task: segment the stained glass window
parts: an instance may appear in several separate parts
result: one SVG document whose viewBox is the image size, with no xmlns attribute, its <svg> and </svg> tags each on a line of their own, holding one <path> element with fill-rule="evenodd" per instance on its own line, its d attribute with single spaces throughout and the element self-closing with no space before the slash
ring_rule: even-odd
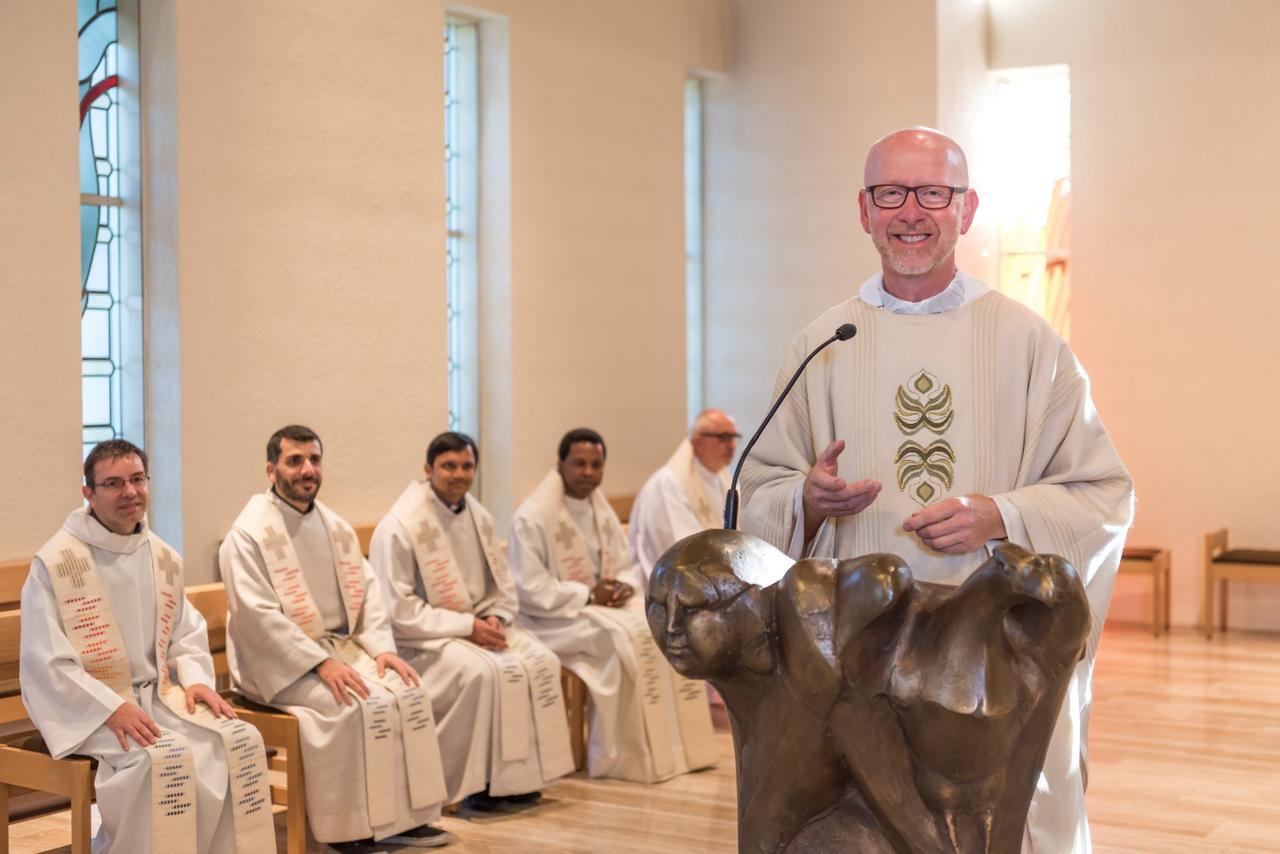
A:
<svg viewBox="0 0 1280 854">
<path fill-rule="evenodd" d="M 465 431 L 477 437 L 479 424 L 477 255 L 478 205 L 478 25 L 472 21 L 449 19 L 445 27 L 444 64 L 444 114 L 446 253 L 449 429 Z"/>
<path fill-rule="evenodd" d="M 131 246 L 125 235 L 131 212 L 125 212 L 124 163 L 121 148 L 122 132 L 121 17 L 118 0 L 78 0 L 79 158 L 80 192 L 83 442 L 86 451 L 99 441 L 126 436 L 141 443 L 140 365 L 127 365 L 131 353 L 140 352 L 140 308 L 137 285 L 125 281 L 138 266 L 135 259 L 121 257 L 136 250 L 136 234 Z M 125 375 L 136 374 L 134 383 Z"/>
</svg>

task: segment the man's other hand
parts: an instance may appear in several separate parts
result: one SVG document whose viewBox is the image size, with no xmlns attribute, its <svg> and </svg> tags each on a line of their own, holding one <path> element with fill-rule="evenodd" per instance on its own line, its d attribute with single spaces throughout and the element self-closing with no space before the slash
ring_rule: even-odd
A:
<svg viewBox="0 0 1280 854">
<path fill-rule="evenodd" d="M 185 689 L 186 708 L 189 713 L 194 713 L 197 702 L 202 703 L 208 707 L 216 717 L 237 718 L 236 713 L 227 701 L 210 688 L 202 684 L 197 684 Z"/>
<path fill-rule="evenodd" d="M 925 545 L 936 551 L 947 554 L 964 554 L 980 548 L 990 540 L 1004 538 L 1006 534 L 1003 519 L 994 500 L 984 495 L 970 495 L 946 500 L 917 511 L 904 521 L 903 530 L 917 534 Z"/>
<path fill-rule="evenodd" d="M 140 746 L 145 747 L 154 744 L 162 735 L 162 730 L 151 717 L 136 704 L 126 701 L 116 708 L 106 720 L 105 724 L 116 736 L 123 750 L 129 751 L 128 737 Z"/>
<path fill-rule="evenodd" d="M 365 699 L 369 698 L 369 691 L 363 679 L 358 672 L 344 663 L 333 658 L 329 658 L 316 667 L 317 674 L 332 692 L 336 701 L 343 705 L 348 705 L 352 702 L 347 692 L 350 691 Z"/>
<path fill-rule="evenodd" d="M 505 633 L 496 617 L 487 619 L 476 617 L 473 622 L 473 630 L 468 640 L 483 648 L 498 651 L 506 650 Z"/>
<path fill-rule="evenodd" d="M 387 668 L 391 669 L 399 675 L 403 682 L 407 685 L 417 686 L 420 682 L 418 673 L 406 662 L 396 654 L 387 652 L 376 656 L 375 660 L 379 677 L 383 677 Z"/>
</svg>

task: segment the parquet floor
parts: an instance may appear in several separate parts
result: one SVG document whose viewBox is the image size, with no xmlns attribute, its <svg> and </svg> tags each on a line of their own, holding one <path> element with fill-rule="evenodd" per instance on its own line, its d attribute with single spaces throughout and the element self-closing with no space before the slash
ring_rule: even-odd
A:
<svg viewBox="0 0 1280 854">
<path fill-rule="evenodd" d="M 1100 854 L 1280 852 L 1280 636 L 1233 632 L 1210 643 L 1189 629 L 1156 639 L 1139 627 L 1109 626 L 1105 634 L 1095 684 L 1090 739 L 1090 789 L 1088 799 L 1095 849 Z M 458 854 L 645 854 L 656 852 L 735 852 L 735 805 L 730 738 L 719 735 L 723 760 L 717 768 L 652 787 L 572 777 L 549 789 L 544 804 L 521 814 L 482 821 L 445 818 L 443 822 L 460 840 L 444 850 Z M 19 823 L 10 830 L 15 854 L 69 851 L 69 822 L 65 813 Z"/>
</svg>

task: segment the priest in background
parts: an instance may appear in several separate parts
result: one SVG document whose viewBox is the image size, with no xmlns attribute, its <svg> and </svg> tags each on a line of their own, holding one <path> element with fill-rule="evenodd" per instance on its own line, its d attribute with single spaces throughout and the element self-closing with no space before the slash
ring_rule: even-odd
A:
<svg viewBox="0 0 1280 854">
<path fill-rule="evenodd" d="M 642 607 L 643 574 L 631 557 L 620 521 L 598 488 L 603 478 L 606 450 L 603 438 L 593 430 L 581 428 L 568 432 L 559 443 L 556 465 L 516 512 L 513 521 L 511 560 L 519 592 L 520 618 L 559 657 L 562 665 L 582 679 L 591 695 L 588 771 L 591 777 L 605 776 L 641 782 L 656 782 L 711 765 L 717 756 L 704 684 L 683 679 L 670 668 L 655 646 Z"/>
<path fill-rule="evenodd" d="M 889 134 L 870 148 L 859 198 L 861 223 L 882 257 L 882 271 L 864 283 L 854 297 L 826 311 L 794 341 L 778 373 L 778 392 L 805 356 L 844 322 L 857 324 L 859 336 L 824 350 L 808 367 L 744 466 L 742 527 L 796 557 L 850 558 L 880 551 L 900 555 L 918 580 L 958 586 L 1001 541 L 1066 558 L 1083 577 L 1092 610 L 1092 635 L 1058 720 L 1028 817 L 1024 850 L 1085 854 L 1091 847 L 1084 802 L 1087 732 L 1092 667 L 1133 508 L 1133 484 L 1091 401 L 1089 378 L 1065 342 L 1034 312 L 957 270 L 954 247 L 973 221 L 978 202 L 960 146 L 936 130 L 913 128 Z"/>
<path fill-rule="evenodd" d="M 352 526 L 316 499 L 322 482 L 323 445 L 311 429 L 293 424 L 276 432 L 268 442 L 266 471 L 271 488 L 250 498 L 220 548 L 220 566 L 228 597 L 228 662 L 235 687 L 253 701 L 281 708 L 299 719 L 307 800 L 307 817 L 314 838 L 343 850 L 383 850 L 374 842 L 434 848 L 449 842 L 449 834 L 427 823 L 439 817 L 445 788 L 430 700 L 415 671 L 397 655 L 381 589 L 361 551 Z"/>
<path fill-rule="evenodd" d="M 538 801 L 541 789 L 573 770 L 558 659 L 528 631 L 514 626 L 518 610 L 517 594 L 490 512 L 469 492 L 477 473 L 478 447 L 467 434 L 447 432 L 433 438 L 426 451 L 425 480 L 410 483 L 375 530 L 370 546 L 370 562 L 386 595 L 391 625 L 400 652 L 422 677 L 432 699 L 449 803 L 461 800 L 465 811 L 487 813 Z"/>
<path fill-rule="evenodd" d="M 102 823 L 93 845 L 94 852 L 177 854 L 181 852 L 236 852 L 250 854 L 276 850 L 263 741 L 256 730 L 240 720 L 217 692 L 205 620 L 186 600 L 180 555 L 148 529 L 149 478 L 147 454 L 127 440 L 110 440 L 93 447 L 85 461 L 83 494 L 89 506 L 74 509 L 62 527 L 37 553 L 21 594 L 20 686 L 24 705 L 55 759 L 75 753 L 97 759 L 95 787 Z"/>
<path fill-rule="evenodd" d="M 730 468 L 740 436 L 733 418 L 719 409 L 706 409 L 695 418 L 688 437 L 684 438 L 669 460 L 648 479 L 637 494 L 629 517 L 628 536 L 634 553 L 647 581 L 661 555 L 676 542 L 696 532 L 722 526 L 725 498 L 731 479 Z"/>
</svg>

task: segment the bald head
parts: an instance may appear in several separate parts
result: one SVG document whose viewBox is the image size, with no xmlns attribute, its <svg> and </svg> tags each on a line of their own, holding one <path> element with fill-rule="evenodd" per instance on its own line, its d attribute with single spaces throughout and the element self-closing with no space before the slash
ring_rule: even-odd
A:
<svg viewBox="0 0 1280 854">
<path fill-rule="evenodd" d="M 732 461 L 736 449 L 737 427 L 732 417 L 722 410 L 710 408 L 699 413 L 690 429 L 690 440 L 696 457 L 701 464 L 714 473 L 720 471 Z"/>
<path fill-rule="evenodd" d="M 873 144 L 867 156 L 864 172 L 864 186 L 892 183 L 914 186 L 921 184 L 940 183 L 948 186 L 967 187 L 969 179 L 966 155 L 956 141 L 940 131 L 923 127 L 913 127 L 888 134 Z"/>
</svg>

